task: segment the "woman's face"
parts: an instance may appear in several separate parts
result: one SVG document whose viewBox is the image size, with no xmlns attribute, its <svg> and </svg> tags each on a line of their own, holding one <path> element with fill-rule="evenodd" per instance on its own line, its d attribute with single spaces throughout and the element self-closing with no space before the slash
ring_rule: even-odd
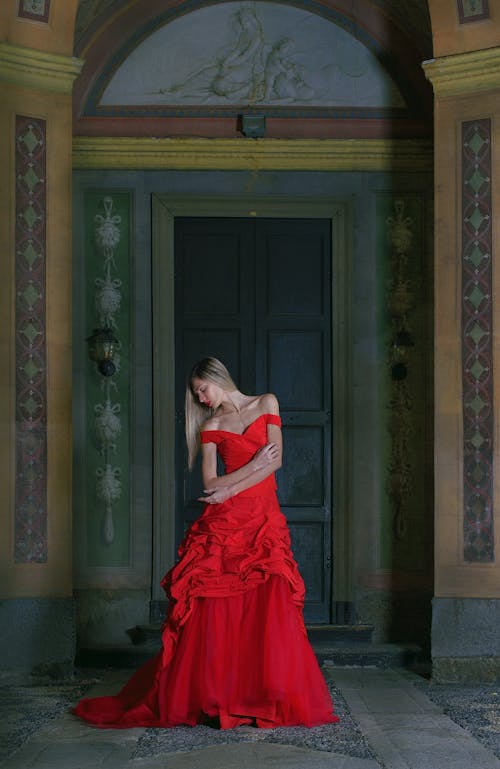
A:
<svg viewBox="0 0 500 769">
<path fill-rule="evenodd" d="M 224 397 L 225 391 L 221 387 L 210 381 L 201 379 L 194 377 L 191 382 L 191 387 L 194 397 L 203 405 L 209 408 L 216 409 L 221 403 Z"/>
</svg>

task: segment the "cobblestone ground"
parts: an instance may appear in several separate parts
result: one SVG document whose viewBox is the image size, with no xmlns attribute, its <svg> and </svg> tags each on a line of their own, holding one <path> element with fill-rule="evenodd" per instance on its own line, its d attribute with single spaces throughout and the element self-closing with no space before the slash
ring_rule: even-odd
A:
<svg viewBox="0 0 500 769">
<path fill-rule="evenodd" d="M 10 767 L 49 767 L 36 754 L 56 757 L 60 751 L 62 766 L 71 740 L 84 753 L 82 738 L 99 757 L 108 749 L 120 767 L 203 766 L 211 750 L 214 758 L 244 749 L 262 757 L 274 755 L 291 767 L 288 759 L 306 756 L 310 765 L 370 769 L 397 766 L 439 769 L 450 766 L 469 769 L 496 766 L 500 755 L 500 684 L 454 685 L 435 684 L 405 671 L 383 671 L 325 666 L 324 670 L 341 723 L 308 729 L 300 727 L 262 731 L 248 727 L 225 731 L 205 727 L 166 729 L 137 729 L 125 734 L 119 730 L 95 730 L 69 714 L 69 707 L 92 688 L 92 694 L 117 692 L 131 671 L 82 670 L 71 680 L 56 681 L 32 678 L 21 680 L 0 680 L 0 764 Z M 425 752 L 437 750 L 436 740 L 441 741 L 439 762 L 435 765 Z M 451 754 L 458 744 L 463 741 L 462 753 L 453 763 Z M 112 762 L 100 757 L 96 766 L 111 767 Z M 95 764 L 84 762 L 85 767 Z"/>
</svg>

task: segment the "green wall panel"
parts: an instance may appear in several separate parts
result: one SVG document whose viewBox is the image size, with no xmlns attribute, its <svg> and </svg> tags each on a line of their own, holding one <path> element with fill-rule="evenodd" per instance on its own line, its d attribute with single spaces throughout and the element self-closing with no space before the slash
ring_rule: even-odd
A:
<svg viewBox="0 0 500 769">
<path fill-rule="evenodd" d="M 115 567 L 128 566 L 130 561 L 130 410 L 131 404 L 130 383 L 131 361 L 131 226 L 132 192 L 115 190 L 100 191 L 86 190 L 84 197 L 85 308 L 86 332 L 89 336 L 95 328 L 110 327 L 119 341 L 115 375 L 105 377 L 99 373 L 95 364 L 89 361 L 85 369 L 85 474 L 87 565 L 93 567 Z"/>
</svg>

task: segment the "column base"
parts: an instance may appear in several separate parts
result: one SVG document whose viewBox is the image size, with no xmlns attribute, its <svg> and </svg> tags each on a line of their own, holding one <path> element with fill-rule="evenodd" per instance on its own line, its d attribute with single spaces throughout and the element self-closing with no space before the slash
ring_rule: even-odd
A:
<svg viewBox="0 0 500 769">
<path fill-rule="evenodd" d="M 49 676 L 53 678 L 63 678 L 71 675 L 73 671 L 76 647 L 74 598 L 17 598 L 0 600 L 0 625 L 2 629 L 2 647 L 0 657 L 0 671 L 20 670 L 39 675 Z"/>
</svg>

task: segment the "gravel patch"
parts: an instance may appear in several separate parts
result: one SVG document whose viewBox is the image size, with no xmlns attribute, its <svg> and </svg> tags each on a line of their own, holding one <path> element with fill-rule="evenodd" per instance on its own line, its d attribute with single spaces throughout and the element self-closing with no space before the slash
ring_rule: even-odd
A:
<svg viewBox="0 0 500 769">
<path fill-rule="evenodd" d="M 58 682 L 50 683 L 44 682 L 21 685 L 10 685 L 0 686 L 0 762 L 4 761 L 23 745 L 26 740 L 53 720 L 67 711 L 75 701 L 81 698 L 97 679 L 66 682 Z"/>
<path fill-rule="evenodd" d="M 500 683 L 494 684 L 476 685 L 454 684 L 440 684 L 429 682 L 417 682 L 413 684 L 418 687 L 456 723 L 468 731 L 479 741 L 500 759 Z"/>
<path fill-rule="evenodd" d="M 274 729 L 261 729 L 250 727 L 241 727 L 230 730 L 220 730 L 206 726 L 147 729 L 143 736 L 139 739 L 132 758 L 143 758 L 172 753 L 186 752 L 213 746 L 249 742 L 264 742 L 342 754 L 354 757 L 378 760 L 352 717 L 345 701 L 339 691 L 331 683 L 329 685 L 336 713 L 340 719 L 339 723 L 313 727 L 282 727 Z"/>
</svg>

